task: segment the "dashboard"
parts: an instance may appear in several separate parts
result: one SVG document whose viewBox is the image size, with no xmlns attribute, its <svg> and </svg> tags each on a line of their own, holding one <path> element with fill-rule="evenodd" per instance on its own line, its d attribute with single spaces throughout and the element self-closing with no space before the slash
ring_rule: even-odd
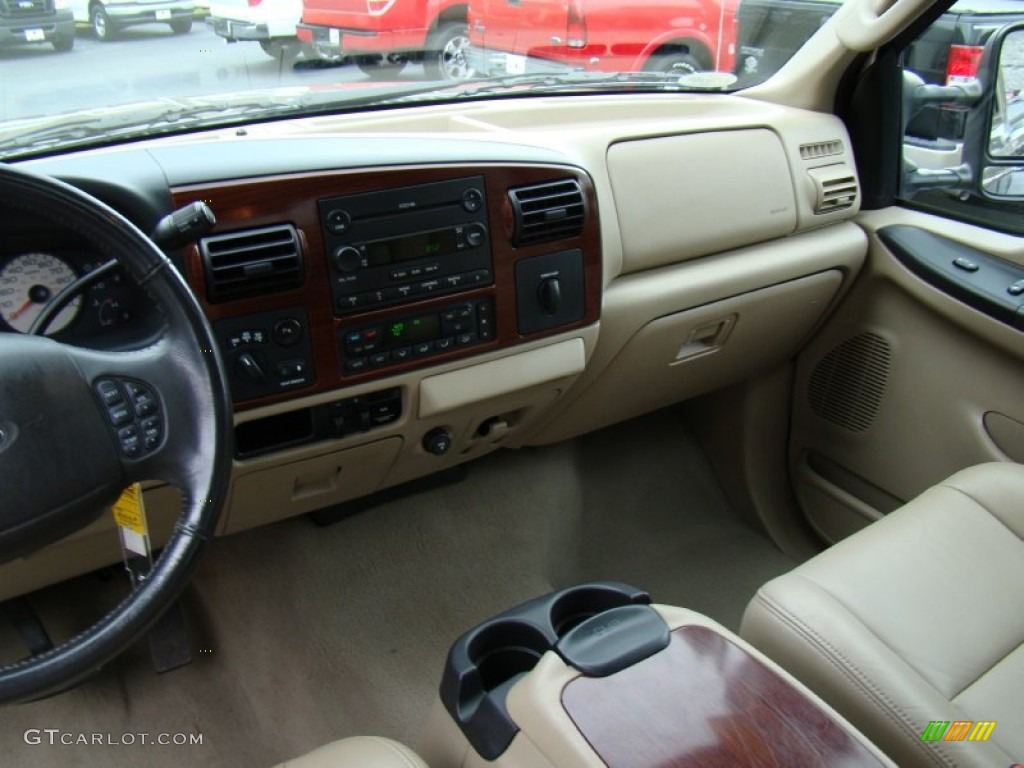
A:
<svg viewBox="0 0 1024 768">
<path fill-rule="evenodd" d="M 235 408 L 234 471 L 219 534 L 226 534 L 345 502 L 456 466 L 498 449 L 559 441 L 736 382 L 791 357 L 851 283 L 866 255 L 866 237 L 849 219 L 859 210 L 857 180 L 845 130 L 834 116 L 729 97 L 631 97 L 629 120 L 616 119 L 622 97 L 479 103 L 453 116 L 426 107 L 388 114 L 287 121 L 31 161 L 24 166 L 74 184 L 118 210 L 146 233 L 170 212 L 201 201 L 213 209 L 217 224 L 194 243 L 168 253 L 204 309 L 220 345 Z M 42 233 L 29 222 L 9 222 L 15 234 L 0 253 L 0 311 L 7 330 L 22 331 L 39 303 L 105 261 L 65 233 Z M 108 345 L 138 343 L 158 328 L 159 316 L 138 289 L 113 272 L 96 281 L 55 318 L 51 331 L 73 343 Z M 118 558 L 100 522 L 4 574 L 12 591 L 79 572 Z M 155 481 L 146 493 L 157 540 L 178 511 L 175 491 Z"/>
</svg>

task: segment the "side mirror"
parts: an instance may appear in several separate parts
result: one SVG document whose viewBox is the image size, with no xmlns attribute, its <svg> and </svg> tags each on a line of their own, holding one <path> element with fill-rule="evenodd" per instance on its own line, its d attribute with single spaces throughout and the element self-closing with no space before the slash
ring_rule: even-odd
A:
<svg viewBox="0 0 1024 768">
<path fill-rule="evenodd" d="M 973 174 L 977 193 L 985 197 L 1004 200 L 1024 200 L 1024 21 L 1002 27 L 989 38 L 979 64 L 978 75 L 983 91 L 982 97 L 972 110 L 968 120 L 964 149 L 964 160 L 974 169 L 980 169 L 980 173 Z"/>
</svg>

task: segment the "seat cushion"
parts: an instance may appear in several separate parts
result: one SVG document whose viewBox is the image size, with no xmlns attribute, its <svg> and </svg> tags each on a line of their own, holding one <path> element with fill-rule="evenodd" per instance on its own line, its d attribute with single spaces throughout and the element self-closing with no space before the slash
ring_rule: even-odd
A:
<svg viewBox="0 0 1024 768">
<path fill-rule="evenodd" d="M 761 588 L 746 610 L 740 634 L 787 669 L 825 699 L 901 765 L 1007 766 L 1024 758 L 1024 512 L 1024 464 L 998 463 L 976 466 L 960 472 L 884 518 Z M 988 729 L 977 722 L 996 722 L 987 740 L 969 740 L 976 726 L 980 737 Z M 940 741 L 922 739 L 939 731 Z"/>
<path fill-rule="evenodd" d="M 339 740 L 320 747 L 300 757 L 281 764 L 278 768 L 427 768 L 426 763 L 411 750 L 398 742 L 385 738 L 370 736 L 358 736 Z"/>
</svg>

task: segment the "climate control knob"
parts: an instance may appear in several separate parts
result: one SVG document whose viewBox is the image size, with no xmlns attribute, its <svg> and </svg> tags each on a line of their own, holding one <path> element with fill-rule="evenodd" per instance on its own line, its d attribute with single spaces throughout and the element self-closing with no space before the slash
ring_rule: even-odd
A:
<svg viewBox="0 0 1024 768">
<path fill-rule="evenodd" d="M 342 246 L 335 250 L 332 257 L 334 265 L 341 273 L 352 274 L 358 271 L 362 265 L 363 257 L 361 252 L 356 248 L 352 246 Z"/>
</svg>

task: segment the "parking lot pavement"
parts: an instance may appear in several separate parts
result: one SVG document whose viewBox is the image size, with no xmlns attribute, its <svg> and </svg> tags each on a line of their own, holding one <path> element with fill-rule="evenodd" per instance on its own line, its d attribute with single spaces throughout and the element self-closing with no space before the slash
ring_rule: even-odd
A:
<svg viewBox="0 0 1024 768">
<path fill-rule="evenodd" d="M 283 86 L 307 86 L 361 81 L 367 79 L 356 66 L 310 66 L 305 62 L 276 60 L 264 53 L 256 42 L 228 44 L 203 21 L 197 21 L 190 33 L 175 35 L 165 23 L 134 27 L 121 31 L 116 40 L 100 43 L 87 28 L 78 27 L 73 51 L 57 54 L 49 44 L 0 50 L 0 120 L 141 101 L 168 96 L 202 93 L 215 94 Z M 422 74 L 422 67 L 408 67 L 401 77 L 402 81 Z"/>
</svg>

